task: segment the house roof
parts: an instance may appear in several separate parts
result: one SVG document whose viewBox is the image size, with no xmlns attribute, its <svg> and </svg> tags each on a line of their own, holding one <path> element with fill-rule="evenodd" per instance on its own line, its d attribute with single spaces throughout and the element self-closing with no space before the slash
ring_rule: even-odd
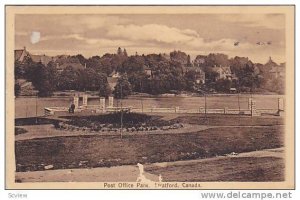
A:
<svg viewBox="0 0 300 200">
<path fill-rule="evenodd" d="M 216 66 L 212 68 L 214 69 L 213 70 L 217 72 L 225 72 L 227 74 L 231 74 L 231 70 L 229 66 Z"/>
<path fill-rule="evenodd" d="M 25 48 L 23 49 L 15 50 L 14 52 L 15 56 L 14 54 L 15 58 L 15 61 L 17 61 L 17 60 L 22 62 L 25 56 L 29 56 L 29 54 L 26 50 Z"/>
<path fill-rule="evenodd" d="M 109 77 L 113 77 L 115 75 L 120 76 L 120 73 L 115 70 L 114 70 L 107 76 Z"/>
<path fill-rule="evenodd" d="M 111 77 L 107 77 L 107 80 L 109 85 L 112 90 L 113 90 L 117 83 L 118 79 L 116 78 Z"/>
<path fill-rule="evenodd" d="M 271 68 L 276 67 L 279 65 L 273 61 L 271 57 L 270 56 L 269 60 L 265 65 L 265 66 L 269 67 L 273 67 Z"/>
<path fill-rule="evenodd" d="M 20 59 L 22 55 L 24 50 L 15 50 L 15 60 L 19 60 Z"/>
<path fill-rule="evenodd" d="M 202 74 L 203 70 L 199 67 L 183 67 L 183 71 L 185 72 L 192 71 L 197 72 L 201 72 Z"/>
<path fill-rule="evenodd" d="M 53 57 L 48 56 L 44 55 L 35 55 L 31 54 L 27 51 L 25 47 L 23 48 L 25 49 L 18 49 L 14 51 L 15 61 L 17 61 L 17 60 L 21 62 L 23 62 L 23 61 L 25 57 L 29 57 L 31 58 L 33 62 L 40 62 L 40 61 L 45 65 L 47 65 L 52 59 L 53 61 Z"/>
<path fill-rule="evenodd" d="M 64 63 L 60 65 L 57 65 L 57 68 L 60 69 L 64 69 L 68 67 L 69 66 L 71 66 L 75 69 L 84 69 L 84 66 L 80 63 L 72 63 L 66 62 L 68 63 Z"/>
<path fill-rule="evenodd" d="M 53 58 L 45 55 L 34 55 L 30 54 L 31 59 L 35 62 L 41 62 L 45 65 L 47 65 L 51 60 L 52 62 Z"/>
<path fill-rule="evenodd" d="M 199 55 L 195 58 L 194 62 L 197 63 L 204 63 L 206 58 L 208 57 L 203 55 Z"/>
<path fill-rule="evenodd" d="M 272 73 L 276 73 L 285 72 L 285 68 L 283 67 L 278 67 L 280 66 L 276 67 L 272 67 L 272 69 L 268 72 Z"/>
<path fill-rule="evenodd" d="M 151 70 L 151 68 L 147 65 L 143 65 L 143 69 L 146 70 Z"/>
</svg>

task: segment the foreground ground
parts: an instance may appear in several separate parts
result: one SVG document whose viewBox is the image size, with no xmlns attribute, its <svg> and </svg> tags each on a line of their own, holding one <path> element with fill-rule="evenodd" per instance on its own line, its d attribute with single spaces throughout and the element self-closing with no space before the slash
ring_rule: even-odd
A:
<svg viewBox="0 0 300 200">
<path fill-rule="evenodd" d="M 121 140 L 119 133 L 97 133 L 69 132 L 56 130 L 50 125 L 22 126 L 27 132 L 16 136 L 16 153 L 17 173 L 16 180 L 21 182 L 28 181 L 88 181 L 92 178 L 96 181 L 135 181 L 138 173 L 136 163 L 144 163 L 146 175 L 155 181 L 160 173 L 165 181 L 284 181 L 284 165 L 282 149 L 277 149 L 283 147 L 283 119 L 278 117 L 254 117 L 228 116 L 224 115 L 203 117 L 198 115 L 190 115 L 183 117 L 172 115 L 165 115 L 164 120 L 175 120 L 185 124 L 185 128 L 176 130 L 125 134 Z M 40 171 L 46 166 L 52 166 L 52 170 Z M 236 156 L 224 156 L 228 154 L 234 154 L 241 153 Z M 274 149 L 278 150 L 265 151 L 265 149 Z"/>
<path fill-rule="evenodd" d="M 223 156 L 212 158 L 192 160 L 145 164 L 145 176 L 148 180 L 155 181 L 159 180 L 159 175 L 161 175 L 163 181 L 196 181 L 200 182 L 211 181 L 284 181 L 284 153 L 282 148 L 271 149 L 239 154 L 235 156 Z M 134 165 L 127 165 L 125 166 L 121 166 L 106 168 L 108 167 L 85 169 L 69 169 L 44 171 L 26 172 L 20 172 L 16 173 L 16 180 L 19 182 L 121 182 L 126 181 L 131 182 L 135 182 L 139 174 L 138 166 Z"/>
</svg>

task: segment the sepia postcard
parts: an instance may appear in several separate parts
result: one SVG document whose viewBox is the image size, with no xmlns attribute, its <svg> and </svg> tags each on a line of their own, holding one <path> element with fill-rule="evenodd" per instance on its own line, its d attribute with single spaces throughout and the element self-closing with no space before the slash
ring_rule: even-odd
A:
<svg viewBox="0 0 300 200">
<path fill-rule="evenodd" d="M 294 21 L 295 7 L 291 5 L 235 6 L 98 6 L 35 6 L 7 5 L 5 9 L 6 57 L 6 170 L 6 189 L 166 189 L 170 190 L 185 189 L 199 190 L 204 189 L 295 189 L 294 79 L 295 62 L 294 57 L 295 28 Z"/>
</svg>

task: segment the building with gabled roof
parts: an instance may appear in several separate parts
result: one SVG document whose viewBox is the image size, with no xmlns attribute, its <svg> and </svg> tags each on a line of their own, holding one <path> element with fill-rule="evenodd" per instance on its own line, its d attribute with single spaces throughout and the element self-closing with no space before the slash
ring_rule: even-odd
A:
<svg viewBox="0 0 300 200">
<path fill-rule="evenodd" d="M 36 55 L 30 54 L 30 56 L 33 62 L 40 62 L 46 66 L 50 61 L 54 61 L 55 60 L 54 57 L 46 56 L 45 54 L 41 55 Z"/>
<path fill-rule="evenodd" d="M 188 72 L 193 72 L 195 74 L 196 78 L 196 83 L 199 84 L 205 84 L 205 72 L 199 67 L 194 66 L 192 67 L 184 67 L 182 68 L 183 72 L 183 74 L 186 74 Z"/>
<path fill-rule="evenodd" d="M 50 61 L 54 61 L 54 57 L 46 56 L 45 54 L 41 55 L 34 55 L 30 53 L 26 50 L 26 47 L 22 48 L 24 49 L 18 49 L 14 51 L 15 55 L 15 61 L 17 61 L 23 63 L 25 60 L 25 58 L 32 58 L 30 59 L 34 62 L 40 62 L 45 65 L 47 65 Z"/>
<path fill-rule="evenodd" d="M 30 57 L 30 55 L 28 51 L 27 52 L 26 47 L 22 48 L 24 49 L 18 49 L 14 51 L 14 52 L 15 61 L 22 62 L 20 63 L 24 62 L 26 57 Z"/>
<path fill-rule="evenodd" d="M 67 63 L 60 64 L 56 62 L 56 68 L 58 71 L 62 71 L 66 68 L 70 66 L 74 69 L 84 69 L 84 66 L 80 63 L 71 63 L 67 62 Z"/>
<path fill-rule="evenodd" d="M 108 76 L 108 77 L 117 78 L 121 77 L 121 74 L 115 70 L 113 70 Z"/>
<path fill-rule="evenodd" d="M 278 78 L 285 78 L 285 65 L 283 62 L 282 64 L 272 67 L 270 71 L 269 72 L 273 77 L 277 79 Z"/>
<path fill-rule="evenodd" d="M 211 68 L 213 69 L 212 70 L 218 73 L 218 77 L 217 75 L 216 80 L 223 79 L 225 79 L 232 80 L 232 79 L 234 76 L 231 71 L 230 67 L 228 66 L 215 66 Z"/>
<path fill-rule="evenodd" d="M 284 78 L 285 76 L 285 63 L 282 63 L 279 65 L 273 61 L 271 57 L 269 57 L 269 60 L 265 65 L 266 68 L 269 69 L 268 73 L 274 78 Z"/>
<path fill-rule="evenodd" d="M 144 72 L 149 76 L 152 78 L 153 76 L 152 70 L 149 66 L 145 65 L 143 67 Z"/>
</svg>

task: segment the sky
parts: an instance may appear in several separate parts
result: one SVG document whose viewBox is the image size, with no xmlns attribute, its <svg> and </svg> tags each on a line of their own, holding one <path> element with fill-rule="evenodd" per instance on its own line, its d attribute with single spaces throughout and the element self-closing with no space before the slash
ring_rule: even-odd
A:
<svg viewBox="0 0 300 200">
<path fill-rule="evenodd" d="M 86 57 L 89 57 L 97 55 L 101 56 L 107 53 L 116 53 L 118 47 L 125 48 L 129 55 L 137 54 L 164 53 L 168 53 L 174 50 L 178 50 L 183 51 L 190 55 L 192 59 L 199 55 L 206 55 L 210 53 L 226 53 L 229 57 L 240 56 L 249 57 L 253 62 L 266 63 L 271 55 L 274 61 L 280 63 L 285 61 L 285 16 L 281 14 L 166 14 L 135 14 L 113 15 L 95 14 L 91 15 L 83 14 L 69 15 L 32 14 L 20 15 L 15 16 L 15 48 L 20 49 L 25 46 L 28 51 L 33 54 L 45 54 L 51 56 L 64 54 L 69 55 L 81 54 Z"/>
</svg>

